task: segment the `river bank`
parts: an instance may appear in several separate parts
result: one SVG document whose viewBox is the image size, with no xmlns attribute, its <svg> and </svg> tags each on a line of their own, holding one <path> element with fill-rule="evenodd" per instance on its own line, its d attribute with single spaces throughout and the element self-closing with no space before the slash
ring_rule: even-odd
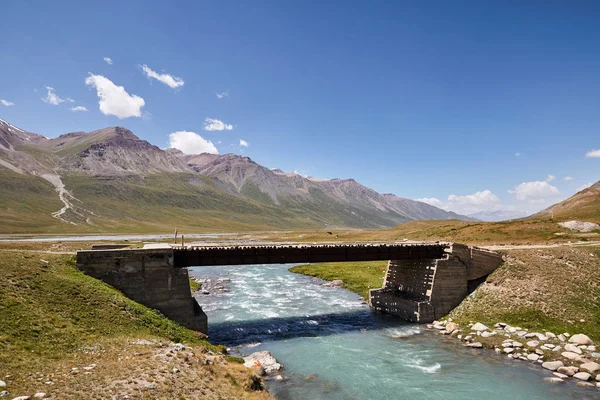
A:
<svg viewBox="0 0 600 400">
<path fill-rule="evenodd" d="M 113 288 L 78 271 L 73 256 L 35 252 L 0 250 L 0 317 L 0 398 L 105 399 L 147 398 L 268 399 L 272 397 L 262 389 L 262 382 L 238 360 L 224 353 L 224 347 L 210 344 L 203 335 L 185 328 L 156 312 L 130 300 Z"/>
</svg>

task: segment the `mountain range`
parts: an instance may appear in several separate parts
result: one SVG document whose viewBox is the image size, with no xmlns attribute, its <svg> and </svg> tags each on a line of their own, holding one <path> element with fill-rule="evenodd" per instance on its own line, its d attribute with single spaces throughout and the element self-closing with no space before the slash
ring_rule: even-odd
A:
<svg viewBox="0 0 600 400">
<path fill-rule="evenodd" d="M 26 131 L 0 119 L 0 184 L 5 188 L 0 195 L 0 217 L 3 221 L 1 233 L 46 232 L 117 232 L 162 231 L 175 228 L 197 231 L 217 231 L 316 228 L 385 228 L 412 220 L 441 219 L 472 219 L 424 203 L 388 194 L 381 194 L 360 184 L 353 179 L 316 179 L 261 166 L 248 157 L 232 154 L 219 155 L 209 154 L 187 155 L 176 149 L 160 149 L 123 127 L 111 127 L 89 132 L 72 132 L 53 138 Z"/>
</svg>

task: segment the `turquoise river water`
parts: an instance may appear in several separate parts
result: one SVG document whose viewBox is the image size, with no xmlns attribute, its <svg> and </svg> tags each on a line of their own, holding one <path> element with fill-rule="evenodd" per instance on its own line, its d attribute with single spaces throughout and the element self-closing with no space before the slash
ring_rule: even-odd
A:
<svg viewBox="0 0 600 400">
<path fill-rule="evenodd" d="M 441 337 L 425 330 L 423 326 L 403 322 L 394 317 L 372 313 L 359 296 L 344 289 L 321 286 L 321 280 L 288 272 L 289 265 L 252 265 L 250 266 L 190 267 L 190 275 L 213 282 L 223 277 L 232 280 L 224 284 L 226 291 L 219 290 L 196 297 L 209 317 L 209 334 L 212 342 L 228 345 L 233 351 L 246 355 L 259 350 L 269 350 L 284 367 L 282 373 L 287 379 L 283 382 L 267 379 L 267 387 L 274 396 L 283 400 L 317 399 L 336 400 L 377 399 L 599 399 L 600 391 L 580 388 L 570 382 L 565 384 L 550 384 L 543 381 L 551 373 L 527 362 L 511 361 L 492 352 L 465 348 L 455 339 Z M 406 336 L 395 340 L 394 335 Z"/>
</svg>

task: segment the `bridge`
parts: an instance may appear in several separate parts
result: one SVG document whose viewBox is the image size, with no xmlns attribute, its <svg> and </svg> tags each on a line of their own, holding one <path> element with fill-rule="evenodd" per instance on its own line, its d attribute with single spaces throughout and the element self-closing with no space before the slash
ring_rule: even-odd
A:
<svg viewBox="0 0 600 400">
<path fill-rule="evenodd" d="M 470 292 L 501 264 L 502 258 L 498 253 L 455 243 L 436 243 L 342 243 L 226 245 L 180 246 L 163 246 L 159 248 L 90 250 L 77 252 L 77 267 L 85 273 L 113 286 L 135 301 L 159 310 L 166 316 L 190 328 L 207 333 L 207 317 L 191 294 L 187 267 L 196 266 L 303 263 L 389 260 L 382 288 L 370 290 L 369 303 L 375 311 L 396 315 L 413 322 L 430 322 L 446 314 L 459 304 Z"/>
</svg>

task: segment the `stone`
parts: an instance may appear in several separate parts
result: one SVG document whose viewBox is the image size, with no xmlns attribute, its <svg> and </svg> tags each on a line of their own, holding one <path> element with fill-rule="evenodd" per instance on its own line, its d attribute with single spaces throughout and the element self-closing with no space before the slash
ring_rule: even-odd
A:
<svg viewBox="0 0 600 400">
<path fill-rule="evenodd" d="M 569 343 L 573 343 L 581 345 L 592 345 L 593 343 L 591 339 L 587 336 L 583 334 L 576 334 L 569 338 Z"/>
<path fill-rule="evenodd" d="M 572 352 L 578 354 L 582 354 L 582 353 L 581 349 L 574 345 L 575 344 L 567 343 L 564 347 L 565 350 L 569 352 Z"/>
<path fill-rule="evenodd" d="M 581 358 L 582 357 L 578 354 L 573 352 L 571 352 L 566 351 L 561 353 L 562 356 L 568 359 L 575 360 L 580 360 Z"/>
<path fill-rule="evenodd" d="M 535 349 L 535 353 L 541 356 L 544 355 L 544 351 L 541 349 Z"/>
<path fill-rule="evenodd" d="M 587 346 L 587 350 L 590 352 L 595 352 L 596 350 L 596 346 L 592 345 L 588 345 L 590 346 Z"/>
<path fill-rule="evenodd" d="M 580 387 L 590 388 L 594 388 L 596 387 L 593 383 L 582 381 L 579 382 L 578 381 L 576 385 Z"/>
<path fill-rule="evenodd" d="M 512 341 L 508 342 L 506 342 L 502 343 L 502 346 L 505 347 L 512 347 L 513 345 L 512 346 Z"/>
<path fill-rule="evenodd" d="M 8 396 L 9 394 L 9 392 L 5 390 L 1 390 L 3 391 L 0 391 L 0 397 Z"/>
<path fill-rule="evenodd" d="M 569 338 L 571 335 L 570 334 L 565 332 L 565 333 L 562 334 L 567 338 Z"/>
<path fill-rule="evenodd" d="M 185 346 L 183 344 L 179 343 L 169 345 L 172 347 L 177 351 L 181 351 L 185 350 Z"/>
<path fill-rule="evenodd" d="M 523 344 L 519 342 L 515 341 L 513 341 L 512 344 L 512 346 L 518 348 L 523 347 Z"/>
<path fill-rule="evenodd" d="M 155 343 L 149 340 L 141 339 L 133 343 L 136 345 L 152 345 Z"/>
<path fill-rule="evenodd" d="M 247 363 L 251 363 L 253 367 L 257 364 L 262 367 L 263 367 L 266 373 L 270 373 L 281 369 L 281 366 L 268 350 L 264 350 L 258 352 L 252 353 L 250 356 L 244 357 L 245 363 L 244 363 L 245 367 Z"/>
<path fill-rule="evenodd" d="M 34 394 L 33 398 L 36 399 L 43 399 L 47 397 L 46 393 L 42 392 L 38 392 Z"/>
<path fill-rule="evenodd" d="M 517 332 L 517 329 L 514 327 L 508 327 L 507 329 L 509 333 L 513 333 Z"/>
<path fill-rule="evenodd" d="M 524 338 L 526 336 L 527 332 L 525 331 L 520 331 L 516 333 L 517 337 L 522 338 Z"/>
<path fill-rule="evenodd" d="M 591 376 L 589 373 L 585 372 L 579 372 L 575 374 L 574 373 L 573 378 L 581 380 L 586 381 L 590 380 Z"/>
<path fill-rule="evenodd" d="M 474 343 L 470 343 L 466 345 L 467 347 L 476 348 L 483 348 L 483 347 L 482 343 L 478 342 L 472 342 Z"/>
<path fill-rule="evenodd" d="M 497 334 L 495 333 L 497 332 L 493 332 L 485 331 L 481 333 L 481 336 L 485 338 L 491 337 Z"/>
<path fill-rule="evenodd" d="M 559 378 L 563 379 L 567 379 L 569 377 L 568 375 L 557 372 L 554 372 L 553 375 Z"/>
<path fill-rule="evenodd" d="M 579 372 L 579 368 L 574 366 L 562 366 L 557 369 L 557 372 L 564 374 L 568 376 L 572 376 L 576 373 Z"/>
<path fill-rule="evenodd" d="M 565 336 L 563 334 L 559 334 L 557 338 L 560 340 L 558 341 L 565 342 L 567 340 Z"/>
<path fill-rule="evenodd" d="M 544 381 L 550 383 L 563 383 L 564 381 L 563 379 L 556 377 L 548 377 L 544 378 Z"/>
<path fill-rule="evenodd" d="M 600 364 L 599 364 L 595 362 L 588 362 L 580 365 L 580 370 L 588 372 L 592 374 L 596 373 L 596 372 L 600 371 Z"/>
<path fill-rule="evenodd" d="M 560 346 L 555 346 L 552 350 L 552 351 L 557 352 L 562 350 L 562 347 Z"/>
<path fill-rule="evenodd" d="M 539 345 L 539 341 L 535 340 L 530 340 L 532 341 L 529 341 L 525 344 L 529 347 L 537 347 Z"/>
<path fill-rule="evenodd" d="M 514 349 L 510 347 L 505 347 L 504 350 L 504 352 L 508 354 L 514 352 Z"/>
<path fill-rule="evenodd" d="M 546 332 L 545 335 L 550 338 L 555 338 L 557 337 L 554 333 L 550 332 Z"/>
<path fill-rule="evenodd" d="M 24 396 L 19 396 L 12 399 L 13 400 L 30 400 L 31 398 L 31 397 L 26 395 Z"/>
<path fill-rule="evenodd" d="M 489 330 L 489 328 L 483 324 L 477 322 L 470 328 L 474 331 L 482 331 Z"/>
<path fill-rule="evenodd" d="M 471 335 L 467 335 L 464 339 L 466 341 L 472 340 L 472 336 Z"/>
<path fill-rule="evenodd" d="M 344 282 L 341 280 L 333 280 L 333 281 L 325 283 L 321 286 L 332 287 L 340 287 L 344 285 Z"/>
<path fill-rule="evenodd" d="M 443 324 L 439 323 L 436 324 L 435 323 L 433 327 L 438 330 L 445 330 L 445 326 Z"/>
<path fill-rule="evenodd" d="M 546 343 L 545 345 L 544 343 L 544 346 L 550 349 L 552 349 L 557 346 L 555 345 L 550 343 Z"/>
<path fill-rule="evenodd" d="M 446 326 L 445 328 L 448 333 L 451 333 L 458 329 L 458 324 L 457 324 L 453 322 L 449 322 Z"/>
<path fill-rule="evenodd" d="M 549 370 L 554 371 L 555 371 L 559 368 L 564 366 L 564 365 L 562 361 L 547 361 L 542 364 L 542 367 Z"/>
<path fill-rule="evenodd" d="M 535 354 L 528 354 L 527 357 L 528 360 L 533 361 L 537 361 L 539 359 L 539 355 Z"/>
</svg>

